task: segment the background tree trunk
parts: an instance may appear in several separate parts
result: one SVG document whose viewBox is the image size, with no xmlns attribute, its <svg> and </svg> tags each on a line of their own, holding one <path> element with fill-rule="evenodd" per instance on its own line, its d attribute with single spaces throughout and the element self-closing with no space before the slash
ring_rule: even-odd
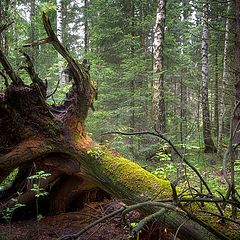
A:
<svg viewBox="0 0 240 240">
<path fill-rule="evenodd" d="M 89 28 L 88 23 L 89 25 L 88 20 L 88 13 L 87 9 L 89 2 L 88 4 L 88 0 L 84 0 L 84 49 L 86 54 L 89 50 Z"/>
<path fill-rule="evenodd" d="M 240 100 L 240 3 L 238 0 L 236 1 L 235 1 L 236 21 L 235 30 L 236 28 L 236 33 L 235 52 L 235 76 L 234 91 L 234 95 L 236 103 L 237 104 Z M 240 107 L 238 107 L 235 112 L 233 118 L 233 129 L 235 129 L 238 125 L 240 118 Z M 233 140 L 234 143 L 239 144 L 240 142 L 240 133 L 237 131 Z"/>
<path fill-rule="evenodd" d="M 205 147 L 205 152 L 211 153 L 216 152 L 216 149 L 213 142 L 211 134 L 211 128 L 209 111 L 208 92 L 208 53 L 207 49 L 208 31 L 208 11 L 209 11 L 208 7 L 208 3 L 209 2 L 205 1 L 203 12 L 203 20 L 202 41 L 202 104 L 203 124 L 203 135 Z"/>
<path fill-rule="evenodd" d="M 228 68 L 227 63 L 228 59 L 228 55 L 229 35 L 230 26 L 229 22 L 229 18 L 226 19 L 225 30 L 224 50 L 223 57 L 223 73 L 221 85 L 220 105 L 219 108 L 219 122 L 218 141 L 218 151 L 221 152 L 222 135 L 223 131 L 224 119 L 225 108 L 226 110 L 225 102 L 226 90 L 228 79 Z M 227 15 L 229 14 L 230 10 L 230 2 L 228 2 L 227 11 Z"/>
</svg>

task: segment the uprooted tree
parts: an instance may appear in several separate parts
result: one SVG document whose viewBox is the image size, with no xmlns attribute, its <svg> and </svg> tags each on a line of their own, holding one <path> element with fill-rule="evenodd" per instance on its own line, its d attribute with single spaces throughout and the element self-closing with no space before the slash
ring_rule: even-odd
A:
<svg viewBox="0 0 240 240">
<path fill-rule="evenodd" d="M 0 183 L 15 169 L 19 168 L 15 179 L 0 195 L 2 206 L 11 206 L 11 197 L 18 192 L 23 192 L 18 198 L 18 202 L 28 204 L 34 199 L 35 195 L 26 183 L 26 180 L 33 168 L 51 173 L 47 178 L 41 181 L 41 187 L 50 190 L 48 209 L 51 214 L 66 211 L 71 203 L 76 201 L 84 203 L 86 193 L 94 193 L 96 189 L 101 189 L 117 197 L 127 204 L 134 204 L 152 200 L 172 199 L 172 193 L 181 191 L 172 187 L 169 181 L 158 178 L 131 161 L 120 156 L 110 149 L 93 141 L 88 135 L 85 128 L 85 121 L 88 114 L 88 110 L 92 107 L 95 91 L 91 82 L 88 70 L 73 58 L 66 48 L 60 43 L 52 29 L 48 17 L 43 13 L 43 22 L 47 34 L 47 38 L 31 43 L 27 47 L 42 44 L 52 44 L 56 51 L 61 54 L 68 64 L 73 78 L 72 87 L 66 95 L 66 99 L 62 105 L 52 107 L 47 102 L 47 84 L 39 78 L 29 57 L 25 54 L 27 65 L 25 69 L 28 73 L 32 81 L 31 85 L 26 85 L 23 80 L 13 69 L 7 58 L 0 48 L 0 60 L 7 76 L 5 76 L 6 90 L 0 94 Z M 202 215 L 202 220 L 197 219 L 193 211 L 201 207 L 197 204 L 193 205 L 191 213 L 183 210 L 176 206 L 146 204 L 139 206 L 141 212 L 146 215 L 161 211 L 157 218 L 158 223 L 174 233 L 178 230 L 178 235 L 184 239 L 194 239 L 225 238 L 220 232 L 216 231 L 214 236 L 214 232 L 203 224 L 205 220 L 217 221 L 218 217 L 212 218 Z M 0 30 L 3 31 L 6 26 L 2 26 Z M 12 81 L 8 85 L 8 79 Z M 216 205 L 212 205 L 213 210 Z"/>
</svg>

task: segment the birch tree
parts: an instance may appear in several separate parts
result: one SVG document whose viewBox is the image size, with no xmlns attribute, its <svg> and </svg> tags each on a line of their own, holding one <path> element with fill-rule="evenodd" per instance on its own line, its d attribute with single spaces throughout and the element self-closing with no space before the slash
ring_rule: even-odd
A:
<svg viewBox="0 0 240 240">
<path fill-rule="evenodd" d="M 56 23 L 57 29 L 56 34 L 60 42 L 62 42 L 62 0 L 56 0 Z M 62 57 L 60 53 L 58 53 L 59 72 L 59 78 L 61 83 L 65 83 L 65 78 L 62 78 L 63 67 L 61 65 Z"/>
<path fill-rule="evenodd" d="M 209 111 L 208 90 L 208 52 L 207 48 L 208 34 L 208 13 L 209 9 L 208 4 L 208 0 L 206 0 L 204 4 L 203 13 L 203 20 L 202 41 L 202 108 L 203 128 L 203 135 L 205 148 L 204 152 L 216 152 L 216 149 L 213 142 L 211 134 L 211 128 Z"/>
<path fill-rule="evenodd" d="M 164 94 L 164 74 L 163 55 L 164 33 L 166 13 L 165 8 L 166 10 L 166 1 L 164 0 L 157 0 L 157 10 L 155 27 L 154 31 L 153 54 L 153 69 L 154 73 L 153 86 L 153 95 L 152 99 L 153 115 L 154 122 L 157 129 L 161 131 L 164 131 L 166 127 L 165 105 Z"/>
</svg>

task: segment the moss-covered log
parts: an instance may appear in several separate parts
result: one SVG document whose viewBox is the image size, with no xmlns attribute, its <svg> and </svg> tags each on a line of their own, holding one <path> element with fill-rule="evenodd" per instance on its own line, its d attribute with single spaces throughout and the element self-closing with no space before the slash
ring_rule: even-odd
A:
<svg viewBox="0 0 240 240">
<path fill-rule="evenodd" d="M 83 195 L 87 192 L 102 189 L 120 199 L 127 204 L 133 204 L 151 200 L 160 200 L 172 197 L 172 188 L 170 182 L 158 178 L 131 161 L 119 156 L 106 147 L 95 143 L 88 135 L 85 129 L 85 121 L 89 110 L 92 106 L 95 91 L 92 85 L 88 71 L 81 64 L 71 57 L 70 53 L 61 45 L 51 27 L 48 17 L 43 13 L 43 23 L 48 37 L 44 40 L 25 45 L 30 46 L 49 43 L 63 56 L 68 63 L 73 77 L 72 86 L 66 96 L 66 101 L 57 107 L 63 111 L 52 111 L 56 106 L 48 106 L 46 99 L 47 85 L 37 75 L 29 57 L 25 54 L 27 61 L 26 69 L 32 80 L 32 84 L 28 85 L 16 74 L 0 48 L 0 61 L 12 83 L 6 86 L 6 90 L 0 94 L 0 181 L 4 180 L 14 169 L 19 168 L 16 180 L 0 193 L 0 199 L 4 206 L 11 206 L 11 197 L 17 197 L 17 192 L 21 191 L 22 195 L 18 197 L 18 201 L 26 204 L 31 203 L 35 196 L 31 190 L 32 183 L 26 178 L 31 174 L 41 169 L 52 174 L 49 177 L 39 182 L 41 186 L 50 192 L 48 210 L 52 213 L 66 211 L 72 203 L 79 201 L 81 205 L 86 199 Z M 197 222 L 190 219 L 184 211 L 178 208 L 166 209 L 158 220 L 159 224 L 173 232 L 178 231 L 178 235 L 184 239 L 215 239 L 206 228 Z M 151 214 L 163 208 L 149 205 L 139 209 L 145 214 Z M 196 210 L 199 205 L 195 205 Z M 217 221 L 215 217 L 212 221 Z"/>
</svg>

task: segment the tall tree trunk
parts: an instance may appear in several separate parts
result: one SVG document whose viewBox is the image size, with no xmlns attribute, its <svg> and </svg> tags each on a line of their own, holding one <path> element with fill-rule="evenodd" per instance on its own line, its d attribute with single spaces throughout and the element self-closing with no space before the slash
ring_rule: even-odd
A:
<svg viewBox="0 0 240 240">
<path fill-rule="evenodd" d="M 218 57 L 218 51 L 216 48 L 215 53 L 215 84 L 214 103 L 214 121 L 216 128 L 217 143 L 218 142 L 219 124 L 219 74 Z"/>
<path fill-rule="evenodd" d="M 183 69 L 181 69 L 180 78 L 180 115 L 181 119 L 180 124 L 180 140 L 182 145 L 184 142 L 184 134 L 185 130 L 186 130 L 184 126 L 186 126 L 186 111 L 187 93 L 187 89 L 184 83 L 183 84 L 183 80 L 184 74 Z"/>
<path fill-rule="evenodd" d="M 84 0 L 84 50 L 86 54 L 89 50 L 89 33 L 88 18 L 88 2 L 89 2 L 88 0 Z"/>
<path fill-rule="evenodd" d="M 153 54 L 153 69 L 154 73 L 153 86 L 153 95 L 152 99 L 153 117 L 156 129 L 164 132 L 166 129 L 166 114 L 165 110 L 164 87 L 164 78 L 163 51 L 164 37 L 164 33 L 166 13 L 166 0 L 157 0 L 157 7 L 156 22 L 154 31 Z"/>
<path fill-rule="evenodd" d="M 180 115 L 181 119 L 180 124 L 180 141 L 183 145 L 184 141 L 184 132 L 188 131 L 187 130 L 187 118 L 186 113 L 187 113 L 186 109 L 187 105 L 187 88 L 185 83 L 184 82 L 185 74 L 186 70 L 185 66 L 182 66 L 180 72 Z M 188 18 L 189 12 L 188 5 L 189 7 L 189 2 L 185 0 L 183 2 L 182 0 L 183 10 L 183 11 L 181 15 L 180 16 L 180 20 L 181 18 L 185 27 Z M 183 49 L 185 48 L 187 44 L 186 40 L 185 33 L 181 36 L 180 40 L 182 48 L 181 49 L 181 53 L 183 57 L 186 53 L 187 52 Z"/>
<path fill-rule="evenodd" d="M 35 0 L 31 0 L 30 5 L 30 27 L 31 25 L 30 32 L 30 42 L 32 42 L 36 40 L 36 29 L 35 25 L 36 19 L 35 20 L 36 8 L 36 2 Z M 34 62 L 36 58 L 37 54 L 37 46 L 35 46 L 34 48 L 33 46 L 31 57 L 33 61 Z"/>
<path fill-rule="evenodd" d="M 203 135 L 205 147 L 205 152 L 208 153 L 216 152 L 216 149 L 213 142 L 211 134 L 211 130 L 210 117 L 209 110 L 208 89 L 208 53 L 207 49 L 208 33 L 208 10 L 209 12 L 208 4 L 208 0 L 206 0 L 204 5 L 203 14 L 203 21 L 202 42 L 202 105 L 203 125 Z"/>
<path fill-rule="evenodd" d="M 6 24 L 9 20 L 9 12 L 10 4 L 11 4 L 10 0 L 4 0 L 6 1 L 1 1 L 0 6 L 0 24 Z M 8 55 L 8 41 L 7 36 L 5 32 L 1 32 L 0 35 L 0 46 L 2 49 L 4 53 L 4 54 Z"/>
<path fill-rule="evenodd" d="M 3 25 L 4 24 L 3 20 L 4 18 L 3 3 L 4 2 L 0 1 L 0 24 Z M 3 49 L 4 41 L 4 32 L 1 32 L 0 35 L 0 49 Z"/>
<path fill-rule="evenodd" d="M 131 107 L 130 114 L 130 120 L 129 124 L 131 131 L 134 131 L 136 126 L 135 117 L 135 90 L 136 92 L 135 76 L 133 76 L 130 81 L 131 98 L 130 103 L 130 109 Z M 132 38 L 134 38 L 136 33 L 135 32 L 135 5 L 134 0 L 131 0 L 129 4 L 130 4 L 129 13 L 129 19 L 131 19 L 131 34 Z M 135 157 L 135 142 L 134 138 L 131 138 L 130 141 L 130 150 L 133 157 Z M 134 57 L 135 55 L 135 46 L 132 45 L 131 48 L 131 56 Z"/>
<path fill-rule="evenodd" d="M 141 28 L 140 37 L 141 47 L 144 51 L 146 54 L 147 50 L 147 42 L 146 29 L 144 25 L 145 21 L 145 15 L 144 2 L 141 2 L 140 9 L 140 14 L 141 24 Z"/>
<path fill-rule="evenodd" d="M 56 0 L 56 23 L 57 29 L 56 33 L 58 38 L 61 43 L 63 39 L 62 36 L 62 28 L 63 30 L 62 21 L 62 0 Z M 63 73 L 63 67 L 61 66 L 62 58 L 61 54 L 59 52 L 58 55 L 59 71 L 58 75 L 60 83 L 65 83 L 65 77 L 61 77 L 65 75 L 61 74 Z"/>
<path fill-rule="evenodd" d="M 236 104 L 240 101 L 240 1 L 238 0 L 235 1 L 236 21 L 236 30 L 235 53 L 235 78 L 234 89 L 234 93 Z M 233 118 L 233 129 L 234 129 L 238 126 L 240 119 L 240 107 L 238 107 L 235 112 Z M 240 135 L 239 131 L 236 131 L 235 138 L 234 136 L 233 142 L 237 144 L 239 144 L 240 142 Z"/>
<path fill-rule="evenodd" d="M 219 122 L 218 141 L 218 149 L 219 153 L 221 153 L 221 149 L 222 137 L 224 121 L 224 116 L 226 107 L 225 102 L 226 90 L 228 79 L 228 68 L 227 63 L 228 59 L 228 55 L 229 35 L 230 26 L 229 22 L 229 18 L 226 19 L 225 30 L 224 50 L 223 55 L 223 73 L 221 85 L 220 105 L 219 108 Z M 228 2 L 227 10 L 227 14 L 225 15 L 228 15 L 230 11 L 230 2 Z"/>
</svg>

